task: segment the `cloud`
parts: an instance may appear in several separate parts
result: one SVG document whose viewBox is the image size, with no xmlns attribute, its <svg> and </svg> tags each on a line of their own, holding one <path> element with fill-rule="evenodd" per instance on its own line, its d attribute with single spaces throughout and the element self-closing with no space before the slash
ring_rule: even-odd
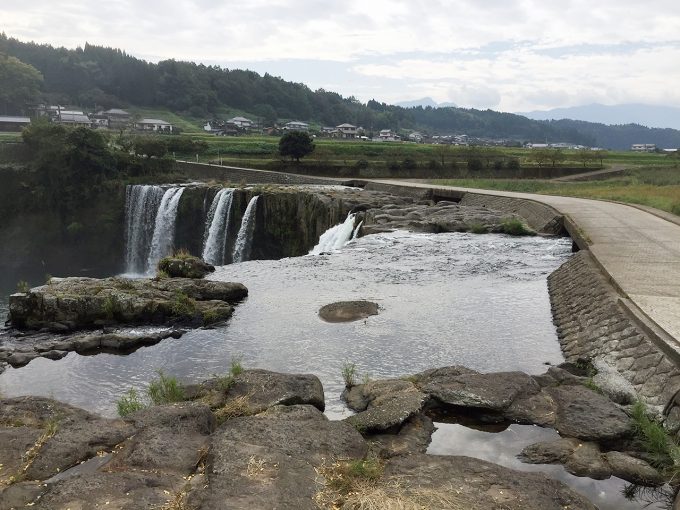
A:
<svg viewBox="0 0 680 510">
<path fill-rule="evenodd" d="M 471 106 L 521 110 L 579 104 L 590 98 L 609 103 L 627 101 L 680 104 L 675 84 L 680 77 L 674 63 L 680 61 L 680 4 L 675 0 L 655 0 L 653 8 L 644 8 L 631 0 L 572 1 L 560 4 L 535 0 L 386 0 L 329 2 L 325 0 L 204 0 L 85 2 L 77 0 L 32 0 L 28 2 L 2 2 L 0 13 L 5 33 L 21 39 L 72 47 L 89 43 L 122 48 L 134 55 L 152 60 L 175 58 L 229 66 L 244 65 L 260 69 L 280 68 L 283 77 L 315 86 L 337 84 L 341 93 L 365 99 L 372 97 L 391 101 L 429 95 L 440 101 L 469 102 Z M 278 62 L 324 63 L 325 76 L 311 66 L 280 67 Z"/>
</svg>

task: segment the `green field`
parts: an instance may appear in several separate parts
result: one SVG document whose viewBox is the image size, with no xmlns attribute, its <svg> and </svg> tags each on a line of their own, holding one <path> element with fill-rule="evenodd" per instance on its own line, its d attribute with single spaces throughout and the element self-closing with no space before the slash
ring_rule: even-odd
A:
<svg viewBox="0 0 680 510">
<path fill-rule="evenodd" d="M 436 180 L 428 181 L 434 184 L 486 189 L 589 198 L 609 200 L 645 205 L 666 211 L 680 216 L 680 167 L 643 167 L 627 170 L 621 175 L 607 180 L 568 183 L 542 180 L 516 180 L 468 179 Z"/>
</svg>

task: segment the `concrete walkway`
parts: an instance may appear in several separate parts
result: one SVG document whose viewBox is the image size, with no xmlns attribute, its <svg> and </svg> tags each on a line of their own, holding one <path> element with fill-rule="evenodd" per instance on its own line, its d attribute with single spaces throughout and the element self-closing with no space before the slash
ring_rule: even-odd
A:
<svg viewBox="0 0 680 510">
<path fill-rule="evenodd" d="M 577 198 L 441 186 L 390 180 L 371 180 L 387 184 L 432 189 L 446 189 L 498 196 L 528 199 L 547 204 L 569 219 L 577 228 L 582 237 L 588 242 L 590 251 L 624 296 L 648 318 L 674 340 L 673 350 L 680 351 L 680 225 L 676 224 L 637 208 L 617 203 Z"/>
</svg>

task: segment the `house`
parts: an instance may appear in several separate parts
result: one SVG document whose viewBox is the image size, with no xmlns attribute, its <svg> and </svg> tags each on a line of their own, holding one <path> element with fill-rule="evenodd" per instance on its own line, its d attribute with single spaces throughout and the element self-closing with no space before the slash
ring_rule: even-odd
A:
<svg viewBox="0 0 680 510">
<path fill-rule="evenodd" d="M 0 131 L 21 131 L 22 128 L 29 125 L 31 121 L 29 117 L 9 116 L 0 116 Z"/>
<path fill-rule="evenodd" d="M 347 123 L 345 123 L 340 125 L 336 126 L 340 138 L 356 138 L 357 134 L 357 127 Z"/>
<path fill-rule="evenodd" d="M 109 118 L 101 113 L 90 115 L 91 124 L 93 128 L 109 128 Z"/>
<path fill-rule="evenodd" d="M 126 127 L 130 123 L 131 119 L 131 114 L 124 110 L 115 108 L 111 109 L 97 113 L 97 117 L 101 115 L 102 116 L 107 118 L 109 127 L 113 129 L 118 129 Z"/>
<path fill-rule="evenodd" d="M 423 141 L 423 136 L 421 133 L 417 132 L 413 132 L 408 135 L 409 140 L 412 141 L 419 143 Z"/>
<path fill-rule="evenodd" d="M 166 132 L 172 132 L 173 128 L 172 124 L 163 120 L 157 119 L 145 119 L 138 120 L 135 125 L 136 128 L 143 131 Z"/>
<path fill-rule="evenodd" d="M 244 117 L 240 117 L 238 116 L 228 120 L 227 122 L 232 123 L 238 127 L 241 128 L 245 129 L 249 129 L 255 126 L 254 122 L 251 120 Z"/>
<path fill-rule="evenodd" d="M 304 122 L 296 121 L 292 121 L 287 123 L 286 123 L 283 128 L 284 130 L 293 131 L 308 131 L 309 129 L 309 124 L 308 124 Z"/>
<path fill-rule="evenodd" d="M 375 140 L 382 141 L 401 141 L 400 137 L 389 129 L 384 129 L 382 130 L 381 130 L 378 137 L 373 139 Z"/>
<path fill-rule="evenodd" d="M 337 138 L 339 136 L 340 132 L 337 127 L 322 127 L 321 130 L 321 135 L 333 138 Z"/>
<path fill-rule="evenodd" d="M 631 149 L 631 151 L 638 152 L 655 152 L 656 150 L 656 145 L 654 144 L 632 144 Z"/>
<path fill-rule="evenodd" d="M 92 124 L 92 122 L 87 115 L 82 112 L 62 110 L 54 120 L 54 122 L 67 125 L 83 126 L 90 127 Z"/>
</svg>

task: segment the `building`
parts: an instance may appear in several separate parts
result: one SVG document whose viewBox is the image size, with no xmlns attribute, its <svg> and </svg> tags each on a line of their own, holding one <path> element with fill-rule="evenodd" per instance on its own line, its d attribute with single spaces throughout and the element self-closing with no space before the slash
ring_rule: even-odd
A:
<svg viewBox="0 0 680 510">
<path fill-rule="evenodd" d="M 326 126 L 328 127 L 322 127 L 321 130 L 321 135 L 333 138 L 337 138 L 338 137 L 340 132 L 339 132 L 338 128 L 334 127 Z"/>
<path fill-rule="evenodd" d="M 292 121 L 287 123 L 286 123 L 283 128 L 284 130 L 293 131 L 308 131 L 309 129 L 309 124 L 308 124 L 304 122 L 296 121 Z"/>
<path fill-rule="evenodd" d="M 345 123 L 340 125 L 336 126 L 337 131 L 340 138 L 350 138 L 352 139 L 357 137 L 357 127 L 347 123 Z"/>
<path fill-rule="evenodd" d="M 655 152 L 656 150 L 656 145 L 654 144 L 632 144 L 631 149 L 631 151 L 638 152 Z"/>
<path fill-rule="evenodd" d="M 144 131 L 165 132 L 169 133 L 173 131 L 173 127 L 170 123 L 163 120 L 157 119 L 148 119 L 144 118 L 136 122 L 135 127 L 140 130 Z"/>
<path fill-rule="evenodd" d="M 102 116 L 108 119 L 108 126 L 112 129 L 117 129 L 124 128 L 128 126 L 131 120 L 131 114 L 124 110 L 115 108 L 111 109 L 97 113 L 96 117 Z"/>
<path fill-rule="evenodd" d="M 22 128 L 30 124 L 30 118 L 26 117 L 12 116 L 0 116 L 0 131 L 8 131 L 12 132 L 21 131 Z"/>
<path fill-rule="evenodd" d="M 249 129 L 255 126 L 254 122 L 251 120 L 244 117 L 238 117 L 238 116 L 228 120 L 227 122 L 235 125 L 240 128 L 245 129 Z"/>
<path fill-rule="evenodd" d="M 412 141 L 419 143 L 423 141 L 423 136 L 421 133 L 417 132 L 413 132 L 408 135 L 409 140 Z"/>
<path fill-rule="evenodd" d="M 86 116 L 83 112 L 63 110 L 59 112 L 58 117 L 54 119 L 54 123 L 55 122 L 66 125 L 70 125 L 86 127 L 91 127 L 92 122 L 87 115 Z"/>
<path fill-rule="evenodd" d="M 401 141 L 400 137 L 389 129 L 384 129 L 382 130 L 381 130 L 378 137 L 373 139 L 375 140 L 380 141 Z"/>
</svg>

